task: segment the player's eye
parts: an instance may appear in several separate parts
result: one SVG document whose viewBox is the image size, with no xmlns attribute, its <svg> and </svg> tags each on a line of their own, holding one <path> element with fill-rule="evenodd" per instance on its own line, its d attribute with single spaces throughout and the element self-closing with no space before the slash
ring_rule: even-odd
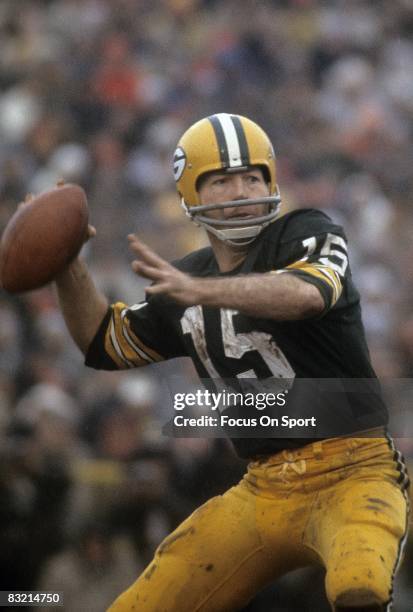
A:
<svg viewBox="0 0 413 612">
<path fill-rule="evenodd" d="M 227 180 L 227 178 L 225 177 L 219 177 L 215 179 L 214 179 L 211 185 L 218 186 L 224 185 Z"/>
<path fill-rule="evenodd" d="M 246 178 L 247 182 L 252 184 L 255 183 L 259 182 L 260 180 L 258 176 L 251 174 L 252 175 L 247 175 Z"/>
</svg>

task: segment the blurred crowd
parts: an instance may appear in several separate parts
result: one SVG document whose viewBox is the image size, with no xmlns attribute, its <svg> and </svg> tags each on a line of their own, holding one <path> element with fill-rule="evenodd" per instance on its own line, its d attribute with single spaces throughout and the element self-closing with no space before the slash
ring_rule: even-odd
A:
<svg viewBox="0 0 413 612">
<path fill-rule="evenodd" d="M 319 207 L 344 226 L 349 239 L 353 275 L 360 291 L 372 360 L 380 377 L 390 382 L 399 444 L 407 456 L 413 459 L 413 418 L 409 380 L 413 375 L 413 216 L 410 209 L 413 198 L 412 144 L 413 140 L 413 5 L 407 0 L 183 0 L 1 0 L 0 13 L 0 233 L 25 194 L 46 191 L 60 179 L 81 184 L 88 194 L 91 221 L 97 228 L 97 237 L 83 248 L 95 279 L 110 299 L 134 303 L 143 298 L 145 284 L 131 272 L 126 236 L 134 230 L 164 257 L 173 259 L 206 244 L 204 234 L 186 219 L 175 192 L 170 161 L 180 134 L 195 120 L 218 111 L 245 114 L 262 125 L 274 142 L 284 212 L 299 207 Z M 52 287 L 16 297 L 0 292 L 0 564 L 1 590 L 38 588 L 65 591 L 66 611 L 101 611 L 142 569 L 159 541 L 200 503 L 238 481 L 245 468 L 224 440 L 173 439 L 162 436 L 161 429 L 170 414 L 168 382 L 178 375 L 192 384 L 194 371 L 186 359 L 131 373 L 104 373 L 88 370 L 66 332 Z M 320 571 L 296 572 L 256 598 L 246 610 L 253 612 L 264 610 L 327 610 Z M 396 589 L 396 610 L 407 612 L 413 606 L 413 554 L 410 550 Z"/>
</svg>

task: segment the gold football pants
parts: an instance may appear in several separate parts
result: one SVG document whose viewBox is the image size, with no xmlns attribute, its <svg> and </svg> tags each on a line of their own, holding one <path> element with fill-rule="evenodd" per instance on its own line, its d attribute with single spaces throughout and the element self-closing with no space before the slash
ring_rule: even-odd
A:
<svg viewBox="0 0 413 612">
<path fill-rule="evenodd" d="M 326 570 L 326 592 L 333 609 L 337 603 L 364 605 L 372 602 L 384 605 L 391 601 L 393 579 L 399 563 L 407 532 L 407 475 L 400 455 L 385 437 L 377 438 L 346 438 L 321 441 L 293 451 L 285 451 L 251 463 L 242 481 L 222 495 L 211 499 L 197 510 L 160 544 L 153 560 L 136 582 L 115 601 L 109 612 L 227 612 L 238 610 L 247 604 L 259 590 L 290 570 L 312 564 L 322 564 Z"/>
</svg>

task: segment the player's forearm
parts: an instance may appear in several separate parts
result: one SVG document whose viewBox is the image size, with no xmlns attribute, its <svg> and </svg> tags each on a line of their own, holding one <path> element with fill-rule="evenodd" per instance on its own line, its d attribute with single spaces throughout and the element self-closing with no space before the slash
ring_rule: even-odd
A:
<svg viewBox="0 0 413 612">
<path fill-rule="evenodd" d="M 258 274 L 245 276 L 228 278 L 200 279 L 197 284 L 198 303 L 209 306 L 235 309 L 253 317 L 280 320 L 296 320 L 316 316 L 322 312 L 325 306 L 323 298 L 315 286 L 289 274 Z"/>
<path fill-rule="evenodd" d="M 107 311 L 108 303 L 106 299 L 96 288 L 85 263 L 77 258 L 56 280 L 57 292 L 62 312 L 68 329 L 73 339 L 81 351 L 85 354 L 98 329 Z"/>
</svg>

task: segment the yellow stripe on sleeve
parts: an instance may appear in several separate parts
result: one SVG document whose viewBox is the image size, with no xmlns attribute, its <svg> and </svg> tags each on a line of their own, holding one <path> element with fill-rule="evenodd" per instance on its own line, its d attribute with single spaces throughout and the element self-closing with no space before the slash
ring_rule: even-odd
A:
<svg viewBox="0 0 413 612">
<path fill-rule="evenodd" d="M 297 261 L 283 269 L 274 271 L 273 273 L 279 273 L 293 271 L 299 271 L 319 279 L 326 283 L 331 288 L 333 292 L 331 306 L 332 306 L 336 303 L 340 296 L 342 291 L 342 285 L 340 277 L 337 272 L 327 265 L 314 263 L 310 263 L 303 261 Z"/>
<path fill-rule="evenodd" d="M 144 344 L 136 335 L 132 330 L 127 315 L 128 308 L 126 304 L 119 302 L 112 306 L 112 315 L 105 336 L 105 350 L 109 356 L 117 365 L 121 369 L 137 367 L 147 365 L 155 361 L 162 361 L 164 358 Z"/>
<path fill-rule="evenodd" d="M 129 340 L 128 332 L 125 333 L 125 329 L 127 321 L 126 317 L 122 317 L 122 312 L 127 308 L 123 303 L 118 303 L 114 305 L 112 317 L 117 343 L 122 355 L 127 362 L 129 367 L 148 365 L 152 360 L 145 358 L 144 354 L 138 351 Z"/>
<path fill-rule="evenodd" d="M 121 354 L 116 345 L 114 341 L 114 334 L 113 315 L 112 315 L 107 329 L 105 335 L 105 351 L 109 356 L 117 365 L 120 369 L 124 369 L 130 367 L 127 361 Z"/>
<path fill-rule="evenodd" d="M 339 276 L 335 270 L 326 265 L 314 263 L 311 264 L 303 261 L 299 261 L 289 265 L 286 269 L 298 270 L 313 276 L 319 278 L 328 283 L 328 284 L 333 290 L 333 297 L 331 306 L 334 305 L 341 295 L 342 289 L 342 284 Z"/>
</svg>

